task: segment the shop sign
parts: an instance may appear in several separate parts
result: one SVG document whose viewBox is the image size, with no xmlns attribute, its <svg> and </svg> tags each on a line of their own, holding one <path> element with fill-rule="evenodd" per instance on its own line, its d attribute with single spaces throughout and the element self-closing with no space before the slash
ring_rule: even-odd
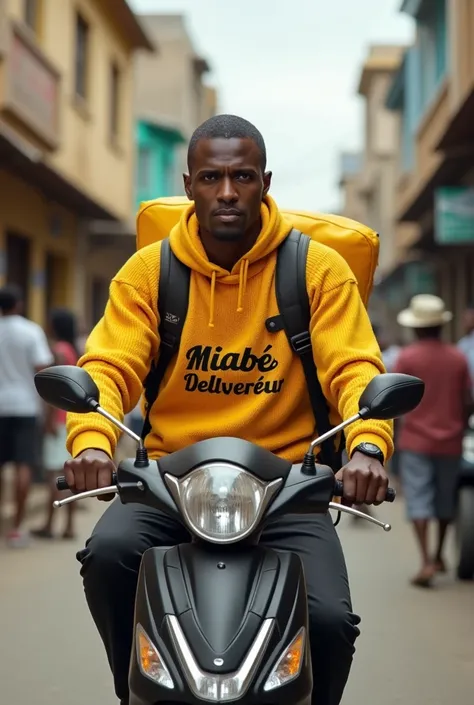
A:
<svg viewBox="0 0 474 705">
<path fill-rule="evenodd" d="M 443 245 L 474 243 L 474 188 L 461 186 L 450 186 L 437 189 L 435 193 L 435 240 L 438 244 Z"/>
</svg>

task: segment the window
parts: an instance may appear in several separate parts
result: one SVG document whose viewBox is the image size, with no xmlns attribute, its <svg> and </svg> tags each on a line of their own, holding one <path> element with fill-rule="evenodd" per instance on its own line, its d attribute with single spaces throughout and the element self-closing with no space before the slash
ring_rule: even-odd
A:
<svg viewBox="0 0 474 705">
<path fill-rule="evenodd" d="M 27 26 L 36 33 L 38 29 L 38 0 L 24 0 L 24 21 Z"/>
<path fill-rule="evenodd" d="M 447 23 L 446 0 L 433 0 L 426 5 L 426 11 L 419 17 L 418 32 L 418 40 L 421 58 L 421 89 L 423 106 L 426 107 L 433 98 L 447 70 Z"/>
<path fill-rule="evenodd" d="M 89 37 L 89 25 L 80 14 L 76 14 L 76 33 L 75 56 L 75 94 L 83 99 L 87 99 L 87 81 Z"/>
<path fill-rule="evenodd" d="M 151 150 L 147 147 L 139 147 L 138 154 L 138 190 L 147 192 L 151 187 Z"/>
<path fill-rule="evenodd" d="M 119 134 L 119 127 L 120 129 L 119 119 L 120 83 L 120 71 L 116 63 L 112 62 L 110 69 L 110 101 L 109 116 L 110 122 L 109 127 L 112 140 L 116 141 Z"/>
<path fill-rule="evenodd" d="M 413 168 L 415 164 L 415 135 L 422 115 L 423 109 L 421 98 L 421 81 L 422 73 L 421 54 L 419 45 L 413 45 L 406 53 L 402 68 L 403 72 L 403 102 L 401 114 L 401 168 L 403 172 L 410 172 Z"/>
</svg>

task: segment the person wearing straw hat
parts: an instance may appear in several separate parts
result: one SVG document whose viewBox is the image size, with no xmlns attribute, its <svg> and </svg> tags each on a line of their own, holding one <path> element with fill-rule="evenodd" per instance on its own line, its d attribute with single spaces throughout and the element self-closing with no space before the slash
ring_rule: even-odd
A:
<svg viewBox="0 0 474 705">
<path fill-rule="evenodd" d="M 444 325 L 452 320 L 452 313 L 446 309 L 444 301 L 436 296 L 426 294 L 413 297 L 408 308 L 400 312 L 398 319 L 399 325 L 413 330 L 416 340 L 401 351 L 394 371 L 415 375 L 423 379 L 426 385 L 424 397 L 419 406 L 402 420 L 398 445 L 400 456 L 401 477 L 405 496 L 408 518 L 413 524 L 422 559 L 421 569 L 412 580 L 412 585 L 429 588 L 436 573 L 446 571 L 443 550 L 447 530 L 455 515 L 456 490 L 462 450 L 463 437 L 472 400 L 469 371 L 466 357 L 454 346 L 442 341 L 442 332 Z M 438 521 L 438 539 L 435 554 L 429 552 L 428 527 L 431 520 Z"/>
</svg>

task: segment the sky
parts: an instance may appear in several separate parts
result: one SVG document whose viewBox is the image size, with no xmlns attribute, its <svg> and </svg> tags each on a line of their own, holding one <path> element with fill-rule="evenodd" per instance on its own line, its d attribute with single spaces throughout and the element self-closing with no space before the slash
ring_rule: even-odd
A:
<svg viewBox="0 0 474 705">
<path fill-rule="evenodd" d="M 335 212 L 340 208 L 339 179 L 339 156 L 341 151 L 361 149 L 363 136 L 363 100 L 356 95 L 360 72 L 370 44 L 407 44 L 413 39 L 413 25 L 410 18 L 400 13 L 401 0 L 129 0 L 135 12 L 184 14 L 197 51 L 207 59 L 213 70 L 208 79 L 219 91 L 219 112 L 237 114 L 253 122 L 263 134 L 267 145 L 268 167 L 274 173 L 271 192 L 281 207 Z"/>
</svg>

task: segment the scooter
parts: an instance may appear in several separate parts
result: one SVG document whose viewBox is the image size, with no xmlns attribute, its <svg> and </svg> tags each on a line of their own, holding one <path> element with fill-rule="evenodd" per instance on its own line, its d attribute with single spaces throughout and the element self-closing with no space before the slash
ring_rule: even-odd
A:
<svg viewBox="0 0 474 705">
<path fill-rule="evenodd" d="M 474 580 L 474 574 L 474 416 L 472 416 L 469 425 L 469 430 L 464 439 L 462 463 L 458 491 L 458 502 L 455 526 L 457 561 L 457 577 L 461 580 Z"/>
<path fill-rule="evenodd" d="M 186 525 L 192 536 L 192 543 L 172 547 L 149 549 L 144 553 L 140 567 L 134 618 L 134 641 L 129 673 L 130 705 L 230 703 L 238 700 L 241 705 L 310 705 L 313 684 L 308 634 L 308 607 L 303 569 L 299 557 L 289 552 L 279 552 L 259 546 L 259 538 L 265 524 L 285 513 L 326 513 L 329 509 L 360 516 L 388 531 L 392 526 L 332 500 L 344 492 L 329 466 L 316 465 L 315 450 L 319 444 L 359 419 L 390 419 L 408 412 L 417 406 L 425 392 L 422 380 L 402 374 L 384 374 L 372 379 L 360 399 L 359 412 L 323 436 L 312 441 L 302 463 L 295 465 L 241 438 L 223 437 L 201 441 L 155 461 L 149 461 L 141 439 L 99 406 L 99 390 L 90 376 L 80 367 L 56 366 L 35 375 L 36 389 L 47 403 L 67 411 L 101 414 L 138 442 L 136 458 L 121 463 L 109 487 L 73 495 L 55 503 L 58 507 L 83 498 L 116 493 L 123 503 L 137 502 L 156 508 Z M 389 487 L 386 499 L 393 502 L 396 493 Z M 58 487 L 68 489 L 64 477 Z"/>
</svg>

